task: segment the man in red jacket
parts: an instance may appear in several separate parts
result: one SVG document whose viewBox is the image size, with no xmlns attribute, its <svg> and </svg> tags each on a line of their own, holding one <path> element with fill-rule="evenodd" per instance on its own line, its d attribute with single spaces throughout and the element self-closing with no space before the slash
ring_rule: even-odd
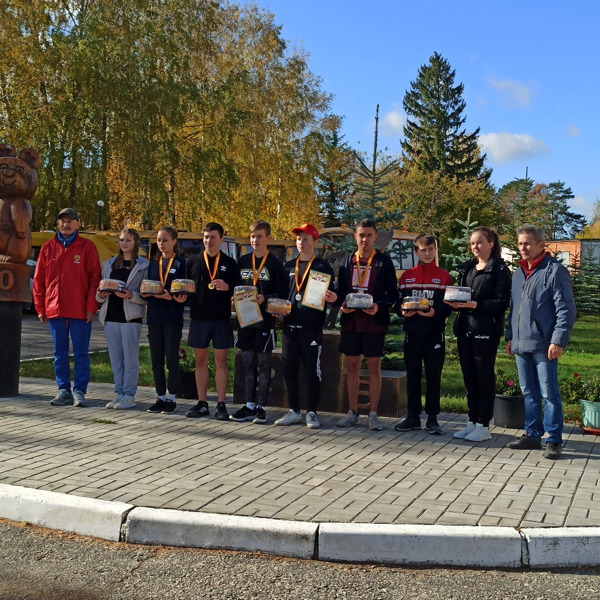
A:
<svg viewBox="0 0 600 600">
<path fill-rule="evenodd" d="M 98 307 L 95 296 L 102 273 L 95 244 L 77 234 L 80 224 L 78 212 L 72 208 L 63 208 L 58 215 L 58 231 L 55 237 L 43 244 L 39 255 L 33 282 L 33 297 L 39 320 L 43 323 L 48 322 L 54 342 L 54 366 L 58 392 L 50 404 L 57 406 L 72 404 L 81 407 L 85 406 L 85 396 L 90 376 L 89 344 L 93 319 Z M 69 334 L 73 345 L 74 363 L 73 391 L 71 393 L 71 377 L 69 361 Z"/>
</svg>

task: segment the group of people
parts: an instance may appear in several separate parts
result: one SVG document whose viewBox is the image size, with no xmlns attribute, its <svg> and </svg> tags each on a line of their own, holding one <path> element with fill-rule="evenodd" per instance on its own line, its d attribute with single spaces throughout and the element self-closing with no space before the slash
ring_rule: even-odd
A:
<svg viewBox="0 0 600 600">
<path fill-rule="evenodd" d="M 90 374 L 89 349 L 91 322 L 100 306 L 99 321 L 104 324 L 116 394 L 106 408 L 127 409 L 134 407 L 139 373 L 139 348 L 142 320 L 145 316 L 157 399 L 147 412 L 174 414 L 179 383 L 179 354 L 186 302 L 190 308 L 188 346 L 193 347 L 198 402 L 184 415 L 189 418 L 208 417 L 209 347 L 213 348 L 217 397 L 215 419 L 266 424 L 266 407 L 271 375 L 271 355 L 276 345 L 275 316 L 268 310 L 269 300 L 287 299 L 288 312 L 282 319 L 282 359 L 290 411 L 273 423 L 278 426 L 304 423 L 311 429 L 320 427 L 317 414 L 320 398 L 322 337 L 327 303 L 340 307 L 340 351 L 346 358 L 349 411 L 336 425 L 343 428 L 357 425 L 360 368 L 364 356 L 369 375 L 369 430 L 383 429 L 377 411 L 381 387 L 381 363 L 392 309 L 404 317 L 404 353 L 407 375 L 408 416 L 394 427 L 399 433 L 421 428 L 421 412 L 426 412 L 425 430 L 434 435 L 443 434 L 439 423 L 441 378 L 445 357 L 445 326 L 450 313 L 457 312 L 454 327 L 468 404 L 468 422 L 454 437 L 475 442 L 489 439 L 495 392 L 494 360 L 504 330 L 505 312 L 510 307 L 506 337 L 508 354 L 515 354 L 525 405 L 525 435 L 507 445 L 514 449 L 540 449 L 544 432 L 548 433 L 545 456 L 556 460 L 562 451 L 562 405 L 557 378 L 557 360 L 568 342 L 575 315 L 569 272 L 546 252 L 542 230 L 526 225 L 517 230 L 521 260 L 513 278 L 500 255 L 500 243 L 495 230 L 481 226 L 470 235 L 471 259 L 458 267 L 458 284 L 472 289 L 468 302 L 444 301 L 445 288 L 454 284 L 449 273 L 436 265 L 437 249 L 435 237 L 423 233 L 413 241 L 418 263 L 397 279 L 392 259 L 375 248 L 378 228 L 372 219 L 359 220 L 354 233 L 357 249 L 341 263 L 336 279 L 329 263 L 314 254 L 319 231 L 308 222 L 292 230 L 299 255 L 283 265 L 269 250 L 271 226 L 261 219 L 251 224 L 249 234 L 252 251 L 236 261 L 219 249 L 225 232 L 219 223 L 207 223 L 203 232 L 204 251 L 185 259 L 178 254 L 176 229 L 162 226 L 157 235 L 157 255 L 149 261 L 139 256 L 139 235 L 131 228 L 120 233 L 118 254 L 100 266 L 94 244 L 78 234 L 79 215 L 68 207 L 59 213 L 57 235 L 41 248 L 34 280 L 34 301 L 40 321 L 49 323 L 53 338 L 58 392 L 50 404 L 84 406 Z M 235 346 L 242 352 L 246 404 L 230 415 L 225 404 L 228 350 Z M 231 320 L 232 299 L 236 286 L 252 286 L 258 306 L 257 318 L 234 331 Z M 196 287 L 193 294 L 170 294 L 174 279 L 191 279 Z M 302 419 L 298 368 L 304 363 L 307 389 L 306 412 Z M 373 303 L 362 308 L 352 308 L 345 298 L 356 293 L 369 294 Z M 109 293 L 97 289 L 101 278 L 123 281 L 122 290 Z M 161 294 L 140 293 L 143 279 L 161 282 Z M 68 352 L 70 335 L 74 349 L 74 378 L 72 391 Z M 407 308 L 406 299 L 427 301 L 423 310 Z M 421 393 L 423 367 L 426 381 L 424 408 Z"/>
</svg>

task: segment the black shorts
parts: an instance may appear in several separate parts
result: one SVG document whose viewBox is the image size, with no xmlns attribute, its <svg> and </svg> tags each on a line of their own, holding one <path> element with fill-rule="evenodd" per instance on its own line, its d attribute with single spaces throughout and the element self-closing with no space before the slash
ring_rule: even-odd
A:
<svg viewBox="0 0 600 600">
<path fill-rule="evenodd" d="M 381 357 L 384 355 L 384 351 L 385 333 L 360 333 L 353 331 L 341 332 L 339 349 L 340 353 L 350 356 Z"/>
<path fill-rule="evenodd" d="M 208 348 L 211 341 L 214 349 L 228 349 L 233 347 L 233 329 L 230 321 L 200 321 L 192 319 L 190 323 L 188 339 L 188 345 L 193 348 L 202 349 Z"/>
<path fill-rule="evenodd" d="M 260 353 L 270 352 L 276 348 L 276 335 L 274 330 L 267 330 L 255 327 L 247 327 L 245 328 L 240 328 L 234 343 L 237 348 L 244 351 L 251 350 Z"/>
</svg>

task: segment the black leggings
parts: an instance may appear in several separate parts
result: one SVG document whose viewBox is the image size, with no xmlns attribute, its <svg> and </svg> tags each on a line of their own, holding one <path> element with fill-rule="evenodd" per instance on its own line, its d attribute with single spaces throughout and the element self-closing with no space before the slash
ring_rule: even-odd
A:
<svg viewBox="0 0 600 600">
<path fill-rule="evenodd" d="M 494 370 L 499 340 L 499 336 L 463 335 L 457 336 L 457 346 L 466 392 L 469 420 L 474 423 L 479 423 L 487 428 L 493 415 L 495 392 L 495 374 Z"/>
<path fill-rule="evenodd" d="M 158 396 L 165 395 L 167 388 L 170 394 L 178 394 L 180 383 L 179 352 L 179 347 L 182 336 L 182 326 L 156 325 L 148 325 L 148 338 L 150 350 L 152 369 L 156 392 Z M 168 372 L 168 381 L 165 377 L 165 358 Z"/>
</svg>

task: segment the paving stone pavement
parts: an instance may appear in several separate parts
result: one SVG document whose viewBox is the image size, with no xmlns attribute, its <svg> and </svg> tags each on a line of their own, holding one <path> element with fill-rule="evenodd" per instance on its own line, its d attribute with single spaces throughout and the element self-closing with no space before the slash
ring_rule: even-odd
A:
<svg viewBox="0 0 600 600">
<path fill-rule="evenodd" d="M 321 430 L 310 430 L 303 426 L 278 427 L 183 417 L 193 400 L 180 401 L 176 415 L 147 414 L 145 410 L 154 400 L 152 388 L 139 388 L 137 409 L 127 411 L 105 410 L 104 405 L 113 396 L 110 384 L 89 384 L 87 408 L 51 407 L 48 401 L 56 392 L 54 381 L 21 378 L 19 397 L 0 399 L 0 483 L 23 486 L 150 507 L 306 521 L 333 522 L 509 526 L 518 527 L 597 526 L 600 521 L 600 439 L 566 424 L 564 457 L 557 461 L 544 460 L 541 451 L 513 451 L 503 446 L 521 431 L 492 428 L 492 440 L 476 444 L 453 439 L 452 434 L 463 426 L 464 415 L 440 414 L 443 436 L 430 436 L 423 430 L 400 434 L 393 430 L 394 419 L 383 418 L 385 430 L 371 433 L 364 424 L 344 430 L 334 427 L 339 415 L 320 413 Z M 267 411 L 270 424 L 285 412 L 280 408 Z"/>
</svg>

